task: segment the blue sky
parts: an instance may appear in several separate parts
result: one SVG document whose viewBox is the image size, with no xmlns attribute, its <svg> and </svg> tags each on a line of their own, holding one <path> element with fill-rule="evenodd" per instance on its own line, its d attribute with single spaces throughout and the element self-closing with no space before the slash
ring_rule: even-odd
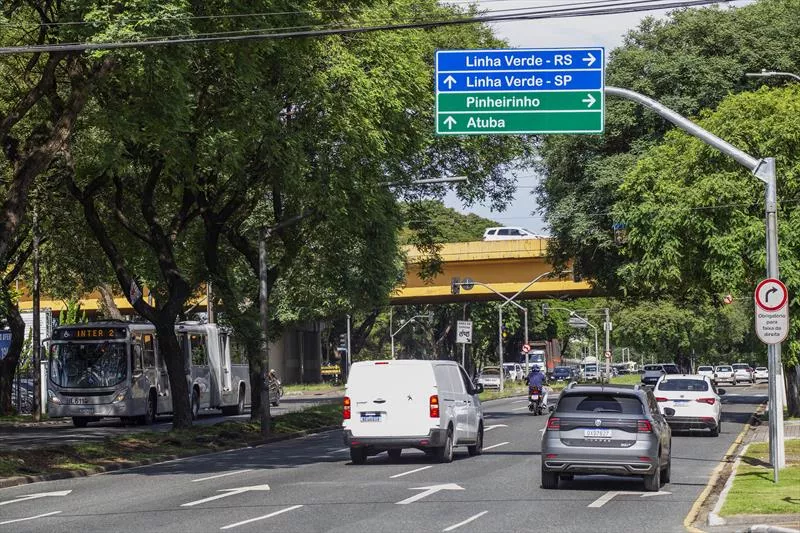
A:
<svg viewBox="0 0 800 533">
<path fill-rule="evenodd" d="M 625 33 L 634 29 L 645 16 L 664 17 L 665 11 L 546 20 L 503 22 L 491 24 L 497 36 L 507 41 L 510 47 L 527 48 L 560 48 L 604 47 L 607 53 L 621 44 Z M 464 213 L 471 212 L 496 221 L 507 226 L 521 226 L 537 233 L 547 233 L 541 214 L 532 212 L 536 209 L 535 196 L 531 195 L 540 178 L 531 170 L 525 170 L 517 173 L 517 189 L 514 200 L 503 212 L 491 211 L 488 205 L 475 205 L 465 208 L 453 192 L 448 193 L 444 199 L 445 205 Z M 554 4 L 564 4 L 564 0 L 484 0 L 478 3 L 482 9 L 490 10 L 538 7 Z M 745 5 L 750 1 L 730 2 L 724 5 Z M 462 3 L 457 0 L 449 3 Z"/>
</svg>

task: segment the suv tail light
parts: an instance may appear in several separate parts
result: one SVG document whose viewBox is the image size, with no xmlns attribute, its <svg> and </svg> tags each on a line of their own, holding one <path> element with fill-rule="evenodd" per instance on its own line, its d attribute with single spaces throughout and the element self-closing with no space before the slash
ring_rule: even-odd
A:
<svg viewBox="0 0 800 533">
<path fill-rule="evenodd" d="M 641 419 L 637 421 L 637 432 L 642 433 L 652 433 L 652 426 L 650 421 L 645 419 Z"/>
<path fill-rule="evenodd" d="M 656 400 L 659 402 L 664 402 L 668 401 L 668 398 L 664 397 L 656 397 Z"/>
<path fill-rule="evenodd" d="M 550 417 L 547 422 L 547 430 L 561 431 L 560 430 L 560 418 L 558 417 Z"/>
<path fill-rule="evenodd" d="M 351 419 L 351 401 L 349 397 L 344 397 L 343 402 L 343 420 L 347 420 Z"/>
<path fill-rule="evenodd" d="M 716 399 L 712 397 L 707 397 L 709 398 L 700 398 L 696 399 L 696 402 L 705 403 L 709 405 L 714 405 L 716 401 Z"/>
<path fill-rule="evenodd" d="M 439 407 L 439 400 L 438 395 L 433 395 L 430 397 L 429 412 L 429 416 L 432 418 L 439 418 L 440 414 Z"/>
</svg>

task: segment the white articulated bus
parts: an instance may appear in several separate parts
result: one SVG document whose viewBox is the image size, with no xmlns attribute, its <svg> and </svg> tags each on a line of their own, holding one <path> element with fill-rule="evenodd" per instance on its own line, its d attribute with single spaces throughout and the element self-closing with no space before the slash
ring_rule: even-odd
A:
<svg viewBox="0 0 800 533">
<path fill-rule="evenodd" d="M 55 417 L 72 417 L 75 426 L 82 427 L 92 421 L 107 417 L 119 417 L 125 422 L 134 421 L 145 424 L 152 424 L 157 414 L 172 413 L 172 397 L 165 360 L 159 351 L 157 336 L 153 324 L 116 321 L 58 326 L 48 342 L 48 415 Z M 232 361 L 233 339 L 230 330 L 215 325 L 185 322 L 177 325 L 176 330 L 188 373 L 193 417 L 203 408 L 217 408 L 228 414 L 240 414 L 249 403 L 250 388 L 248 368 L 235 348 Z"/>
</svg>

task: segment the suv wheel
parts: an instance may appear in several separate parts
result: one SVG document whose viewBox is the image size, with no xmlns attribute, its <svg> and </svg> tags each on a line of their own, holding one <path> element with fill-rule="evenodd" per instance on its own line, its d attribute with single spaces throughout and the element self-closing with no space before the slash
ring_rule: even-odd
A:
<svg viewBox="0 0 800 533">
<path fill-rule="evenodd" d="M 472 446 L 468 446 L 468 452 L 470 456 L 474 456 L 482 454 L 483 444 L 483 426 L 481 425 L 478 431 L 476 444 Z"/>
<path fill-rule="evenodd" d="M 399 460 L 402 454 L 402 449 L 388 449 L 387 452 L 388 456 L 391 461 L 395 462 Z"/>
<path fill-rule="evenodd" d="M 671 449 L 670 451 L 665 468 L 661 471 L 661 482 L 665 483 L 670 483 L 671 473 Z"/>
<path fill-rule="evenodd" d="M 656 492 L 660 490 L 661 484 L 661 468 L 659 463 L 652 474 L 646 475 L 644 477 L 644 487 L 646 491 L 651 492 Z"/>
<path fill-rule="evenodd" d="M 361 465 L 365 463 L 367 458 L 367 449 L 363 447 L 350 447 L 350 455 L 352 463 L 356 465 Z"/>
<path fill-rule="evenodd" d="M 443 446 L 436 449 L 436 458 L 438 462 L 443 463 L 448 463 L 452 462 L 453 458 L 453 435 L 451 427 L 447 432 L 446 440 Z"/>
<path fill-rule="evenodd" d="M 545 469 L 544 464 L 542 464 L 541 471 L 541 485 L 543 489 L 558 489 L 559 475 L 555 472 L 550 472 Z"/>
</svg>

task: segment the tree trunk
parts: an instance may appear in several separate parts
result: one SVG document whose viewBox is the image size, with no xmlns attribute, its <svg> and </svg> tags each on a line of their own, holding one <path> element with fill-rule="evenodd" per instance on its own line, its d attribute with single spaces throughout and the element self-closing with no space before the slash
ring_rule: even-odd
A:
<svg viewBox="0 0 800 533">
<path fill-rule="evenodd" d="M 268 370 L 269 369 L 263 368 L 259 355 L 260 349 L 258 342 L 254 342 L 250 339 L 246 340 L 246 354 L 249 365 L 249 369 L 251 401 L 251 412 L 250 421 L 254 423 L 260 422 L 261 410 L 261 381 Z"/>
<path fill-rule="evenodd" d="M 175 331 L 175 321 L 166 320 L 161 323 L 155 324 L 158 340 L 159 351 L 164 356 L 168 372 L 173 410 L 173 429 L 179 429 L 191 427 L 192 423 L 189 382 L 191 381 L 190 366 L 181 350 Z"/>
<path fill-rule="evenodd" d="M 788 365 L 784 367 L 784 370 L 787 388 L 787 406 L 789 416 L 796 417 L 800 417 L 800 372 L 799 365 Z"/>
<path fill-rule="evenodd" d="M 110 284 L 103 282 L 97 288 L 101 295 L 100 303 L 100 307 L 104 316 L 107 318 L 117 320 L 123 320 L 123 317 L 115 303 L 113 293 Z"/>
<path fill-rule="evenodd" d="M 17 304 L 11 300 L 7 287 L 0 287 L 0 309 L 6 310 L 6 320 L 10 327 L 12 338 L 6 357 L 0 360 L 0 415 L 8 415 L 13 414 L 11 399 L 13 378 L 20 358 L 24 343 L 25 324 L 19 311 Z"/>
</svg>

